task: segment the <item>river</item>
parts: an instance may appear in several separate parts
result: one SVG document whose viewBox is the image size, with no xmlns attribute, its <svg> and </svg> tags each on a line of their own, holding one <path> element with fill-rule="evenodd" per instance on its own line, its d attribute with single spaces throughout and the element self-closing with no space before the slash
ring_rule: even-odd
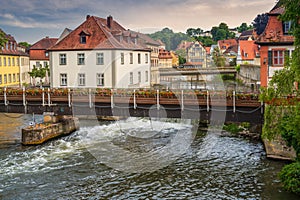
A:
<svg viewBox="0 0 300 200">
<path fill-rule="evenodd" d="M 32 115 L 0 114 L 0 199 L 124 199 L 273 199 L 299 199 L 299 197 L 282 190 L 277 174 L 285 163 L 266 159 L 262 143 L 249 141 L 240 138 L 224 137 L 214 131 L 206 132 L 198 130 L 194 135 L 191 126 L 171 121 L 160 122 L 134 118 L 123 122 L 104 122 L 96 125 L 94 120 L 80 120 L 81 129 L 69 136 L 48 142 L 40 146 L 33 146 L 25 147 L 20 144 L 21 138 L 21 128 L 29 124 L 32 119 Z M 143 138 L 139 133 L 149 134 L 148 138 Z M 41 120 L 38 115 L 35 120 Z M 126 139 L 124 135 L 131 135 Z"/>
</svg>

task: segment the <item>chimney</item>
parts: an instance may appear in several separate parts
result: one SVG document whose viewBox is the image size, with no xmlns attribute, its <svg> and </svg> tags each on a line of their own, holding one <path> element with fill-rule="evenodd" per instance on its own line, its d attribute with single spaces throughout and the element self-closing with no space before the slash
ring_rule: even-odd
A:
<svg viewBox="0 0 300 200">
<path fill-rule="evenodd" d="M 86 18 L 87 21 L 90 17 L 90 15 L 87 15 Z"/>
<path fill-rule="evenodd" d="M 111 28 L 113 20 L 113 18 L 110 14 L 107 18 L 107 24 L 108 28 Z"/>
</svg>

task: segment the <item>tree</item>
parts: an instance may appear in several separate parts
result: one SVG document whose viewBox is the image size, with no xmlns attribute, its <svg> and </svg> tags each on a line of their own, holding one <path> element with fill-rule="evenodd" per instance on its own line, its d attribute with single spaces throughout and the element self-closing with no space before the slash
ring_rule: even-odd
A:
<svg viewBox="0 0 300 200">
<path fill-rule="evenodd" d="M 8 40 L 6 35 L 0 28 L 0 48 L 2 46 L 3 47 Z"/>
<path fill-rule="evenodd" d="M 186 51 L 183 49 L 179 49 L 181 50 L 177 50 L 175 53 L 178 55 L 179 59 L 179 65 L 181 65 L 185 63 L 186 63 Z"/>
<path fill-rule="evenodd" d="M 300 102 L 296 100 L 293 104 L 288 104 L 284 106 L 267 106 L 265 113 L 265 118 L 263 130 L 263 136 L 269 138 L 273 137 L 277 134 L 280 134 L 286 141 L 288 145 L 293 146 L 296 151 L 297 159 L 296 157 L 296 162 L 285 166 L 282 170 L 279 175 L 284 188 L 289 191 L 300 194 L 300 177 L 299 173 L 300 165 Z M 292 55 L 292 60 L 285 63 L 284 69 L 276 72 L 272 79 L 268 88 L 263 90 L 261 95 L 262 99 L 284 98 L 290 95 L 294 95 L 299 99 L 300 93 L 297 85 L 300 80 L 300 6 L 300 0 L 279 0 L 277 7 L 282 6 L 285 8 L 285 12 L 279 17 L 282 21 L 292 21 L 292 31 L 294 38 L 294 43 L 295 49 Z M 277 113 L 279 109 L 280 113 Z"/>
<path fill-rule="evenodd" d="M 243 23 L 238 27 L 237 28 L 238 32 L 241 33 L 244 31 L 254 28 L 250 25 L 248 27 L 247 23 Z"/>
<path fill-rule="evenodd" d="M 214 62 L 217 67 L 224 67 L 225 65 L 225 59 L 223 55 L 221 53 L 218 47 L 215 47 L 213 53 L 213 58 Z"/>
<path fill-rule="evenodd" d="M 186 41 L 190 41 L 193 39 L 187 35 L 183 33 L 174 33 L 171 29 L 167 28 L 165 28 L 160 31 L 158 31 L 152 34 L 148 34 L 149 36 L 155 40 L 161 39 L 160 40 L 166 45 L 166 49 L 169 50 L 175 50 L 180 43 L 184 40 Z"/>
<path fill-rule="evenodd" d="M 24 47 L 25 47 L 27 48 L 25 49 L 30 48 L 31 44 L 30 44 L 26 42 L 19 42 L 19 46 L 20 45 Z"/>
<path fill-rule="evenodd" d="M 192 28 L 188 28 L 186 32 L 187 35 L 191 37 L 196 37 L 200 36 L 203 32 L 204 31 L 200 28 L 195 28 L 197 29 Z"/>
<path fill-rule="evenodd" d="M 212 27 L 211 31 L 212 37 L 214 41 L 223 40 L 233 38 L 235 37 L 235 34 L 229 30 L 228 25 L 226 23 L 222 22 L 223 23 L 220 23 L 218 27 Z"/>
<path fill-rule="evenodd" d="M 268 22 L 269 16 L 265 13 L 263 14 L 261 14 L 257 15 L 257 16 L 252 23 L 255 30 L 258 35 L 260 35 L 264 31 L 266 26 Z"/>
<path fill-rule="evenodd" d="M 41 65 L 38 67 L 37 68 L 34 64 L 32 71 L 28 73 L 33 80 L 33 86 L 36 86 L 36 78 L 40 78 L 40 82 L 42 82 L 42 79 L 46 78 L 45 82 L 46 82 L 47 85 L 49 82 L 49 76 L 50 70 L 47 64 L 45 67 L 42 67 Z"/>
</svg>

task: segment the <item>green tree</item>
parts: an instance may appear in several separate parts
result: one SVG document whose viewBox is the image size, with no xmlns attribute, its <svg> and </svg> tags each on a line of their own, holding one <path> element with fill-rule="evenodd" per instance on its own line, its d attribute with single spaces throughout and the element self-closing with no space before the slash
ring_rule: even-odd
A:
<svg viewBox="0 0 300 200">
<path fill-rule="evenodd" d="M 185 63 L 186 63 L 186 51 L 183 49 L 179 49 L 181 50 L 176 50 L 175 54 L 176 53 L 178 55 L 179 59 L 179 65 L 181 65 Z"/>
<path fill-rule="evenodd" d="M 215 41 L 227 39 L 234 38 L 235 36 L 235 34 L 229 30 L 228 25 L 226 23 L 222 22 L 223 23 L 220 23 L 218 27 L 214 26 L 213 28 L 212 26 L 211 32 L 213 40 Z"/>
<path fill-rule="evenodd" d="M 216 66 L 219 67 L 224 67 L 225 65 L 225 59 L 223 55 L 221 53 L 219 49 L 220 48 L 215 47 L 217 48 L 214 48 L 213 55 L 213 60 Z"/>
<path fill-rule="evenodd" d="M 237 28 L 238 32 L 241 33 L 244 31 L 254 28 L 250 25 L 248 27 L 247 23 L 243 23 L 238 27 Z"/>
<path fill-rule="evenodd" d="M 180 33 L 174 33 L 171 29 L 167 28 L 165 28 L 161 30 L 151 34 L 148 34 L 150 37 L 156 40 L 160 39 L 161 41 L 165 43 L 167 51 L 168 50 L 175 50 L 180 43 L 184 40 L 188 41 L 192 41 L 192 38 L 187 35 L 188 34 Z"/>
<path fill-rule="evenodd" d="M 267 106 L 265 113 L 265 118 L 263 130 L 263 136 L 270 138 L 277 134 L 281 134 L 284 139 L 286 140 L 288 145 L 293 146 L 297 154 L 296 163 L 285 166 L 279 175 L 285 189 L 295 193 L 300 194 L 300 177 L 299 173 L 300 165 L 300 102 L 295 101 L 293 105 L 281 106 Z M 296 86 L 300 80 L 300 8 L 300 0 L 279 0 L 277 7 L 282 6 L 285 8 L 285 12 L 278 18 L 284 21 L 292 21 L 292 31 L 294 38 L 294 43 L 295 49 L 292 55 L 292 59 L 285 62 L 284 69 L 276 72 L 272 79 L 268 88 L 263 90 L 261 95 L 261 99 L 284 98 L 289 95 L 293 94 L 299 98 L 299 90 Z"/>
<path fill-rule="evenodd" d="M 30 48 L 31 44 L 30 44 L 27 42 L 19 42 L 19 45 L 24 46 L 22 47 Z"/>
<path fill-rule="evenodd" d="M 0 48 L 2 46 L 3 47 L 8 40 L 6 35 L 0 28 Z"/>
<path fill-rule="evenodd" d="M 256 16 L 256 17 L 253 21 L 252 23 L 255 30 L 258 35 L 260 35 L 264 31 L 266 26 L 268 22 L 269 17 L 265 12 L 264 14 L 260 14 Z"/>
</svg>

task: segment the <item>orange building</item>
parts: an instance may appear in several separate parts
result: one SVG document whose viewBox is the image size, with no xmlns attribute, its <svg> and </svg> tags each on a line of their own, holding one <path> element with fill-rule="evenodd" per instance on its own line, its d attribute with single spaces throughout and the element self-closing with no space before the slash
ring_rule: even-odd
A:
<svg viewBox="0 0 300 200">
<path fill-rule="evenodd" d="M 261 87 L 267 87 L 269 82 L 276 71 L 283 69 L 284 65 L 284 59 L 286 55 L 291 56 L 294 49 L 294 37 L 290 34 L 291 22 L 289 21 L 279 21 L 278 16 L 284 13 L 284 8 L 277 3 L 273 9 L 268 13 L 269 19 L 266 27 L 263 33 L 258 36 L 255 43 L 259 45 L 260 52 L 261 78 Z"/>
</svg>

